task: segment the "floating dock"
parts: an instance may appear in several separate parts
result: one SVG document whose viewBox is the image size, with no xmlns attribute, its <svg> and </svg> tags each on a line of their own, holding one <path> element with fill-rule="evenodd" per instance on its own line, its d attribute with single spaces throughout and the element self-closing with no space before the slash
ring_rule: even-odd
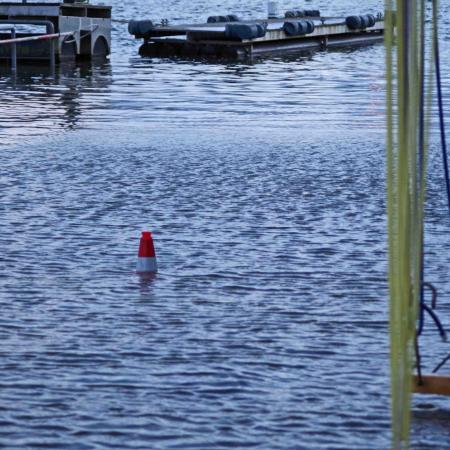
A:
<svg viewBox="0 0 450 450">
<path fill-rule="evenodd" d="M 46 27 L 46 34 L 32 33 L 14 33 L 18 40 L 17 49 L 17 60 L 39 61 L 55 59 L 59 61 L 67 59 L 90 59 L 94 57 L 106 57 L 110 54 L 111 44 L 111 6 L 95 5 L 85 3 L 69 2 L 48 3 L 40 2 L 27 2 L 26 0 L 21 3 L 5 2 L 0 2 L 0 28 L 21 26 L 26 25 Z M 0 45 L 0 59 L 11 59 L 12 45 Z M 8 33 L 0 30 L 0 41 L 10 39 L 12 33 Z"/>
<path fill-rule="evenodd" d="M 384 41 L 384 22 L 382 14 L 362 16 L 338 17 L 321 17 L 318 10 L 317 15 L 304 17 L 289 17 L 289 11 L 286 18 L 248 21 L 241 21 L 234 15 L 209 17 L 208 23 L 170 26 L 166 23 L 155 25 L 150 21 L 130 21 L 128 31 L 138 39 L 143 39 L 144 43 L 139 50 L 140 56 L 159 57 L 216 58 L 245 60 L 256 57 L 306 51 L 367 45 Z"/>
</svg>

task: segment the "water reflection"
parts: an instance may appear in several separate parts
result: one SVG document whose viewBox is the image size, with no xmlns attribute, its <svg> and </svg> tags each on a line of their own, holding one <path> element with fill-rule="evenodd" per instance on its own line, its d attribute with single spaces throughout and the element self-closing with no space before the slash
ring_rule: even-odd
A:
<svg viewBox="0 0 450 450">
<path fill-rule="evenodd" d="M 0 126 L 0 146 L 7 146 L 18 142 L 23 138 L 44 136 L 60 130 L 72 130 L 78 125 L 83 113 L 93 108 L 101 107 L 104 97 L 108 94 L 112 80 L 112 70 L 109 62 L 100 62 L 66 63 L 58 65 L 53 75 L 48 65 L 39 66 L 27 64 L 21 64 L 16 75 L 11 74 L 7 66 L 0 66 L 0 112 L 2 119 Z"/>
<path fill-rule="evenodd" d="M 448 426 L 450 419 L 450 411 L 442 398 L 434 397 L 430 397 L 427 399 L 424 396 L 424 400 L 432 400 L 426 403 L 424 402 L 418 403 L 413 411 L 413 420 L 412 424 L 414 435 L 414 440 L 412 444 L 412 448 L 418 450 L 423 450 L 427 448 L 442 448 L 442 444 L 446 439 L 450 439 L 450 431 Z"/>
<path fill-rule="evenodd" d="M 139 283 L 140 293 L 143 294 L 147 294 L 151 292 L 152 292 L 152 287 L 155 282 L 157 277 L 157 273 L 135 273 L 136 277 Z"/>
</svg>

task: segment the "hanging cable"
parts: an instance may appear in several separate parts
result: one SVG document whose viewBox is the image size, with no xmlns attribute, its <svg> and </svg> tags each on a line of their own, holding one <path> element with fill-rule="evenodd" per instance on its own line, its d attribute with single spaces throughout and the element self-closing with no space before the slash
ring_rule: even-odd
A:
<svg viewBox="0 0 450 450">
<path fill-rule="evenodd" d="M 420 56 L 420 71 L 419 75 L 420 81 L 419 108 L 419 126 L 418 149 L 419 153 L 418 160 L 419 183 L 418 190 L 424 198 L 424 188 L 426 181 L 426 173 L 425 140 L 425 56 L 426 26 L 420 28 L 420 42 L 419 46 Z M 424 227 L 422 227 L 421 238 L 420 269 L 420 297 L 419 324 L 417 334 L 419 337 L 422 332 L 424 324 L 425 287 L 425 277 L 424 246 L 425 244 Z M 420 16 L 421 22 L 425 23 L 425 5 L 421 2 Z M 419 343 L 416 340 L 417 355 Z"/>
<path fill-rule="evenodd" d="M 440 60 L 439 38 L 438 27 L 438 13 L 437 0 L 433 0 L 432 4 L 433 6 L 433 16 L 434 26 L 433 41 L 435 60 L 437 91 L 439 114 L 440 129 L 443 159 L 448 206 L 450 216 L 450 174 L 447 149 L 445 125 L 445 118 L 443 102 L 442 81 L 441 75 Z"/>
</svg>

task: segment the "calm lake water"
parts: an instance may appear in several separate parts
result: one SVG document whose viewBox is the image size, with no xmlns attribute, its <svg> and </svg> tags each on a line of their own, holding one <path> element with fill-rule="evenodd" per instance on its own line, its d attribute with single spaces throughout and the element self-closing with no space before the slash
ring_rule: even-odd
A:
<svg viewBox="0 0 450 450">
<path fill-rule="evenodd" d="M 0 310 L 0 447 L 24 449 L 212 449 L 309 450 L 388 449 L 390 444 L 386 266 L 384 147 L 384 46 L 263 60 L 253 64 L 217 63 L 141 59 L 137 54 L 140 43 L 127 35 L 125 24 L 114 23 L 114 50 L 109 64 L 61 67 L 54 81 L 42 70 L 21 68 L 18 80 L 12 81 L 3 67 L 0 82 Z M 449 231 L 437 134 L 433 125 L 427 236 L 428 279 L 440 289 L 440 317 L 450 326 Z M 259 0 L 128 2 L 114 0 L 115 19 L 147 17 L 183 22 L 229 11 L 246 17 L 263 16 L 266 3 Z M 440 398 L 417 398 L 414 405 L 413 449 L 450 449 L 450 403 Z M 134 272 L 140 231 L 153 230 L 161 272 L 152 280 L 139 279 Z M 382 1 L 372 0 L 357 8 L 352 0 L 306 2 L 331 15 L 382 11 Z M 429 370 L 450 351 L 430 325 L 424 344 L 424 365 Z M 443 60 L 446 101 L 450 109 L 450 6 L 443 5 Z M 280 1 L 282 10 L 295 5 Z"/>
</svg>

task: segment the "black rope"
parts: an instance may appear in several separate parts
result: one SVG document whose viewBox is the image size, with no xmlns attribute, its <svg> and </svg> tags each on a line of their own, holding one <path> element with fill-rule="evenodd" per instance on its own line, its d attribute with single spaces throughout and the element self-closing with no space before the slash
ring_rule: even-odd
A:
<svg viewBox="0 0 450 450">
<path fill-rule="evenodd" d="M 424 25 L 420 38 L 420 90 L 419 97 L 420 101 L 419 106 L 419 134 L 418 138 L 419 148 L 419 177 L 417 189 L 420 193 L 425 180 L 424 179 L 426 175 L 425 160 L 425 80 L 425 52 L 426 32 L 426 28 Z M 422 227 L 422 236 L 421 234 L 422 244 L 420 258 L 420 281 L 421 285 L 420 294 L 420 300 L 421 306 L 425 301 L 424 283 L 425 277 L 424 246 L 425 246 L 424 237 L 424 227 Z M 425 5 L 422 3 L 422 14 L 425 15 Z M 419 328 L 423 328 L 423 315 L 421 315 L 420 320 L 422 324 Z"/>
<path fill-rule="evenodd" d="M 424 292 L 425 288 L 427 288 L 431 291 L 432 295 L 431 304 L 431 309 L 425 302 L 425 300 L 421 301 L 420 305 L 419 318 L 419 323 L 416 335 L 420 337 L 423 331 L 425 320 L 425 313 L 427 313 L 431 316 L 435 323 L 443 340 L 446 341 L 447 337 L 445 330 L 442 325 L 439 319 L 433 310 L 435 310 L 437 306 L 438 291 L 431 283 L 427 282 L 422 284 L 421 288 Z"/>
<path fill-rule="evenodd" d="M 449 214 L 450 216 L 450 172 L 448 158 L 446 137 L 445 124 L 445 118 L 443 102 L 442 82 L 441 71 L 439 41 L 437 26 L 437 16 L 436 1 L 433 1 L 433 16 L 435 24 L 434 41 L 435 66 L 436 72 L 437 92 L 439 112 L 439 118 L 442 150 L 447 196 Z"/>
<path fill-rule="evenodd" d="M 438 317 L 434 311 L 437 306 L 438 293 L 435 287 L 430 283 L 424 282 L 424 240 L 422 240 L 421 267 L 420 303 L 418 327 L 416 335 L 415 346 L 417 373 L 419 385 L 423 384 L 419 338 L 423 331 L 425 319 L 425 314 L 428 314 L 433 320 L 443 341 L 447 341 L 447 334 Z M 441 71 L 439 42 L 438 29 L 438 14 L 436 0 L 432 1 L 433 9 L 433 17 L 434 25 L 433 42 L 435 61 L 437 91 L 439 114 L 440 133 L 441 139 L 444 170 L 449 214 L 450 216 L 450 174 L 447 148 L 443 99 Z M 424 39 L 424 33 L 421 37 L 421 52 L 422 56 L 421 73 L 420 109 L 419 126 L 419 165 L 420 169 L 424 169 L 424 152 L 425 148 L 424 131 L 424 99 L 425 95 L 424 66 L 423 66 L 425 54 Z M 432 292 L 431 308 L 425 303 L 425 288 L 427 288 Z M 450 359 L 450 354 L 432 371 L 436 374 Z M 419 180 L 424 182 L 425 170 L 421 170 Z"/>
<path fill-rule="evenodd" d="M 445 343 L 447 340 L 447 334 L 443 326 L 434 310 L 437 306 L 438 290 L 430 283 L 423 283 L 422 290 L 427 288 L 432 292 L 431 309 L 424 301 L 420 303 L 419 322 L 419 326 L 416 333 L 415 344 L 416 367 L 418 376 L 418 384 L 423 386 L 422 370 L 420 349 L 419 342 L 420 335 L 422 334 L 425 320 L 425 313 L 427 313 L 433 320 L 439 332 L 440 336 Z M 450 360 L 450 354 L 434 369 L 433 373 L 435 373 Z"/>
<path fill-rule="evenodd" d="M 433 371 L 433 373 L 437 373 L 450 359 L 450 355 L 448 355 Z"/>
<path fill-rule="evenodd" d="M 447 334 L 435 312 L 427 305 L 424 305 L 425 312 L 427 312 L 431 317 L 435 323 L 436 326 L 443 341 L 446 342 L 447 340 Z"/>
<path fill-rule="evenodd" d="M 418 379 L 418 384 L 419 386 L 423 385 L 422 369 L 421 362 L 421 357 L 419 345 L 419 341 L 418 336 L 416 336 L 415 343 L 415 344 L 416 366 Z"/>
</svg>

